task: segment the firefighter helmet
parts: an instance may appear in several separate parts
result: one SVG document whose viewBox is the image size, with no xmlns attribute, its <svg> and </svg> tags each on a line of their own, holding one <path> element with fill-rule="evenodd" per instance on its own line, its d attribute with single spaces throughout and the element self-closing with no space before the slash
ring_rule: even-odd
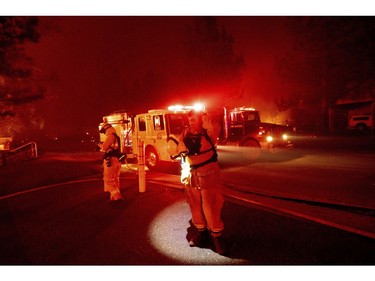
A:
<svg viewBox="0 0 375 281">
<path fill-rule="evenodd" d="M 108 128 L 112 127 L 111 124 L 105 123 L 101 126 L 101 127 L 99 131 L 101 133 L 105 133 Z"/>
</svg>

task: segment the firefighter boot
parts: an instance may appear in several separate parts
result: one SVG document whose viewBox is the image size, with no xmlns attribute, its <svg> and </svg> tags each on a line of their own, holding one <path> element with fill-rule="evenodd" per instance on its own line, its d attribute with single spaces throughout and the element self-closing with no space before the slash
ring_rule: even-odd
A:
<svg viewBox="0 0 375 281">
<path fill-rule="evenodd" d="M 207 244 L 207 243 L 209 239 L 209 234 L 206 228 L 202 230 L 198 230 L 196 234 L 189 240 L 189 246 L 192 247 L 201 247 Z"/>
<path fill-rule="evenodd" d="M 218 233 L 212 232 L 211 235 L 214 248 L 214 251 L 220 255 L 225 255 L 226 253 L 226 247 L 225 242 L 222 237 L 221 233 Z"/>
</svg>

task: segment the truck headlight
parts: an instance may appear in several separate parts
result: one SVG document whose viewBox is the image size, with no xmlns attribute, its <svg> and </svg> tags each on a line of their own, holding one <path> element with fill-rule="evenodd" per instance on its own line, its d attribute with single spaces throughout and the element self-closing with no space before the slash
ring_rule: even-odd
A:
<svg viewBox="0 0 375 281">
<path fill-rule="evenodd" d="M 269 135 L 266 137 L 266 141 L 268 142 L 272 142 L 273 141 L 273 137 Z"/>
<path fill-rule="evenodd" d="M 288 135 L 287 134 L 283 134 L 282 137 L 282 139 L 286 141 L 287 139 L 288 141 Z"/>
</svg>

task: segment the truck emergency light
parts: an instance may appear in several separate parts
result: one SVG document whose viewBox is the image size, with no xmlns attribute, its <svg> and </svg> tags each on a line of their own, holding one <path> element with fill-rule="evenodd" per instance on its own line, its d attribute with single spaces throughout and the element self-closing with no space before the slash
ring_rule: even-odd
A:
<svg viewBox="0 0 375 281">
<path fill-rule="evenodd" d="M 170 106 L 169 105 L 168 110 L 175 111 L 184 111 L 184 109 L 185 107 L 181 105 L 172 105 L 174 106 Z"/>
<path fill-rule="evenodd" d="M 255 111 L 255 108 L 247 107 L 241 107 L 237 108 L 235 108 L 232 110 L 236 112 L 241 111 Z"/>
<path fill-rule="evenodd" d="M 198 103 L 193 104 L 195 105 L 189 106 L 177 105 L 173 105 L 168 107 L 168 110 L 177 112 L 178 111 L 189 111 L 193 109 L 193 110 L 198 111 L 204 111 L 205 109 L 205 108 L 204 104 Z"/>
<path fill-rule="evenodd" d="M 193 105 L 193 109 L 196 111 L 205 111 L 205 105 L 201 103 L 196 103 Z"/>
<path fill-rule="evenodd" d="M 113 114 L 103 117 L 103 122 L 106 123 L 129 123 L 128 117 L 127 113 L 117 113 Z"/>
</svg>

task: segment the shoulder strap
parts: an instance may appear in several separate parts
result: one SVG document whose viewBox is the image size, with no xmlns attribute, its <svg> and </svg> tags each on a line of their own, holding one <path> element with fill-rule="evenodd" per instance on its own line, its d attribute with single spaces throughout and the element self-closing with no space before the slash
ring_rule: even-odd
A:
<svg viewBox="0 0 375 281">
<path fill-rule="evenodd" d="M 117 144 L 118 144 L 117 148 L 113 150 L 120 150 L 120 137 L 115 133 L 112 134 L 115 136 Z M 115 144 L 116 143 L 112 144 L 115 145 Z"/>
<path fill-rule="evenodd" d="M 203 130 L 202 134 L 211 145 L 214 149 L 215 146 L 212 141 L 208 134 L 206 129 L 203 129 Z"/>
<path fill-rule="evenodd" d="M 209 136 L 206 129 L 204 129 L 201 134 L 202 135 L 203 135 L 210 144 L 211 146 L 212 147 L 204 151 L 201 151 L 201 153 L 205 153 L 211 151 L 211 150 L 214 151 L 214 155 L 218 156 L 217 155 L 217 153 L 216 148 L 212 140 Z"/>
</svg>

